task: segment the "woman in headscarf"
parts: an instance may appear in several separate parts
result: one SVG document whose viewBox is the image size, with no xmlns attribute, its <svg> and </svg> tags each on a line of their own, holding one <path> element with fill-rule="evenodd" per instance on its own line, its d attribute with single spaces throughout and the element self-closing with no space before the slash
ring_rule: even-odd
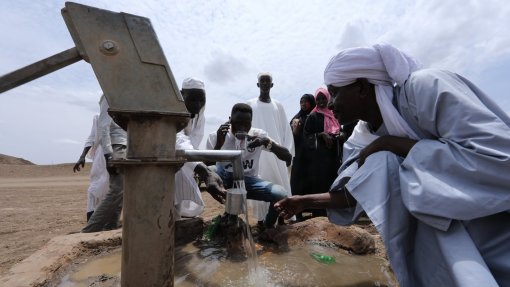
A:
<svg viewBox="0 0 510 287">
<path fill-rule="evenodd" d="M 292 118 L 290 123 L 291 127 L 294 137 L 294 142 L 297 150 L 298 145 L 301 145 L 303 132 L 303 127 L 305 123 L 306 119 L 313 109 L 315 108 L 316 104 L 314 96 L 311 94 L 304 94 L 300 99 L 300 109 L 298 113 Z"/>
<path fill-rule="evenodd" d="M 298 196 L 281 201 L 275 205 L 285 217 L 306 208 L 328 208 L 329 219 L 338 224 L 353 223 L 364 210 L 381 234 L 393 269 L 401 286 L 510 286 L 510 177 L 510 117 L 477 87 L 466 79 L 448 71 L 433 69 L 422 69 L 416 60 L 391 45 L 373 45 L 375 46 L 346 49 L 331 59 L 324 73 L 325 83 L 334 97 L 333 110 L 338 121 L 348 123 L 357 119 L 361 120 L 344 146 L 344 162 L 330 192 L 316 195 Z"/>
<path fill-rule="evenodd" d="M 315 99 L 313 95 L 309 94 L 304 94 L 300 100 L 300 110 L 292 119 L 290 123 L 293 134 L 295 147 L 295 156 L 292 163 L 292 168 L 290 180 L 292 194 L 304 194 L 303 191 L 306 184 L 306 168 L 304 164 L 307 160 L 306 158 L 307 154 L 303 149 L 303 128 L 307 118 L 310 113 L 315 107 Z"/>
<path fill-rule="evenodd" d="M 315 98 L 316 106 L 309 115 L 304 126 L 304 151 L 307 155 L 307 162 L 303 163 L 306 167 L 306 173 L 307 183 L 304 190 L 301 194 L 323 193 L 328 191 L 330 187 L 337 175 L 337 171 L 341 161 L 341 146 L 342 142 L 339 140 L 340 130 L 340 126 L 338 122 L 335 118 L 332 111 L 328 109 L 327 105 L 330 100 L 330 95 L 327 89 L 323 88 L 319 88 L 315 93 Z M 326 209 L 312 209 L 312 217 L 319 216 L 326 216 Z"/>
<path fill-rule="evenodd" d="M 306 164 L 309 159 L 309 157 L 303 144 L 304 139 L 303 130 L 307 117 L 316 106 L 315 97 L 311 94 L 304 94 L 300 99 L 300 111 L 292 118 L 290 123 L 293 134 L 295 147 L 295 156 L 293 160 L 290 178 L 290 182 L 292 194 L 296 194 L 300 195 L 305 194 L 308 185 L 307 168 Z M 297 221 L 302 221 L 301 213 L 296 215 Z"/>
</svg>

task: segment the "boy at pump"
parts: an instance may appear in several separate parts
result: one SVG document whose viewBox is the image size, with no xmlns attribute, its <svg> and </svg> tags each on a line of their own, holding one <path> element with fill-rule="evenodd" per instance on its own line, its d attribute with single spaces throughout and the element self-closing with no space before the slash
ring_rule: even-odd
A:
<svg viewBox="0 0 510 287">
<path fill-rule="evenodd" d="M 281 186 L 262 179 L 258 176 L 259 172 L 259 162 L 262 151 L 273 153 L 278 159 L 290 164 L 292 156 L 289 150 L 270 139 L 264 130 L 251 128 L 252 114 L 252 109 L 248 104 L 239 103 L 234 105 L 231 112 L 230 121 L 220 126 L 218 131 L 210 134 L 207 143 L 207 149 L 222 150 L 235 150 L 242 149 L 242 160 L 243 164 L 245 185 L 247 192 L 247 198 L 250 199 L 269 202 L 270 206 L 264 221 L 264 228 L 273 228 L 278 218 L 278 214 L 274 207 L 274 203 L 282 199 L 287 197 L 288 192 Z M 221 177 L 226 188 L 231 188 L 233 185 L 233 175 L 232 164 L 229 162 L 217 162 L 215 168 L 217 174 Z"/>
</svg>

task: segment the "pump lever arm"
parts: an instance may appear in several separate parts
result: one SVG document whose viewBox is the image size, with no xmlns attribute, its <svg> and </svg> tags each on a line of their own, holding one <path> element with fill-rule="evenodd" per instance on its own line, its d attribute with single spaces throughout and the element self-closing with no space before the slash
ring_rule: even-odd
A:
<svg viewBox="0 0 510 287">
<path fill-rule="evenodd" d="M 26 83 L 50 73 L 74 63 L 82 60 L 77 48 L 74 47 L 24 67 L 17 70 L 1 76 L 0 79 L 0 93 L 2 93 L 9 90 Z"/>
</svg>

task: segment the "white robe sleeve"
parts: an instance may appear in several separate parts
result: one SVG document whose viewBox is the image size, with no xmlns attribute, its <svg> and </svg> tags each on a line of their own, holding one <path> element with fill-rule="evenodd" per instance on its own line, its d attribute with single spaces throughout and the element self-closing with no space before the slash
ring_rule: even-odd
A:
<svg viewBox="0 0 510 287">
<path fill-rule="evenodd" d="M 217 140 L 217 136 L 216 132 L 214 132 L 209 134 L 206 144 L 206 149 L 210 150 L 214 150 L 214 148 L 216 144 Z"/>
<path fill-rule="evenodd" d="M 401 166 L 400 177 L 404 204 L 415 216 L 435 227 L 443 230 L 448 227 L 448 219 L 470 220 L 510 210 L 510 121 L 507 115 L 485 103 L 490 100 L 480 91 L 469 86 L 470 83 L 450 72 L 425 70 L 413 74 L 406 84 L 404 90 L 406 102 L 399 102 L 415 114 L 405 120 L 411 121 L 416 120 L 422 134 L 430 134 L 432 138 L 420 140 L 411 150 Z"/>
<path fill-rule="evenodd" d="M 293 135 L 288 119 L 286 115 L 284 107 L 278 102 L 277 104 L 280 118 L 279 123 L 278 123 L 280 127 L 279 129 L 281 132 L 281 136 L 282 138 L 280 144 L 284 147 L 288 149 L 292 156 L 293 158 L 295 155 L 294 139 Z"/>
<path fill-rule="evenodd" d="M 109 106 L 106 99 L 103 95 L 100 101 L 100 112 L 98 120 L 98 131 L 101 144 L 104 154 L 110 154 L 114 152 L 111 145 L 110 128 L 112 120 L 108 113 Z"/>
<path fill-rule="evenodd" d="M 90 147 L 94 145 L 96 137 L 97 123 L 98 117 L 96 114 L 93 118 L 93 125 L 92 123 L 91 131 L 87 139 L 86 139 L 84 147 Z"/>
</svg>

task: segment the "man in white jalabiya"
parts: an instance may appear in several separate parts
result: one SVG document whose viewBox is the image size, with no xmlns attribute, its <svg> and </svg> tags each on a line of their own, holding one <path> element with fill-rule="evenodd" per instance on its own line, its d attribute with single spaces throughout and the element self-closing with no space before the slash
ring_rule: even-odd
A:
<svg viewBox="0 0 510 287">
<path fill-rule="evenodd" d="M 97 207 L 89 219 L 86 226 L 82 230 L 83 233 L 97 232 L 101 231 L 110 230 L 118 228 L 118 222 L 122 210 L 124 186 L 124 176 L 118 168 L 109 165 L 109 160 L 114 160 L 125 159 L 127 147 L 127 132 L 115 123 L 108 113 L 109 103 L 103 94 L 100 100 L 100 113 L 97 122 L 98 141 L 101 146 L 109 175 L 109 189 L 101 203 Z"/>
<path fill-rule="evenodd" d="M 343 50 L 329 61 L 323 77 L 334 99 L 333 110 L 340 122 L 347 123 L 357 119 L 361 120 L 344 146 L 344 161 L 337 179 L 328 193 L 292 197 L 281 201 L 275 205 L 286 218 L 305 207 L 327 207 L 330 221 L 341 225 L 353 223 L 364 210 L 381 234 L 393 269 L 401 286 L 510 286 L 510 127 L 510 117 L 475 85 L 459 75 L 444 70 L 421 69 L 416 60 L 390 45 L 384 44 Z"/>
<path fill-rule="evenodd" d="M 109 185 L 109 175 L 106 166 L 106 161 L 104 157 L 103 150 L 100 143 L 97 123 L 99 115 L 95 115 L 93 118 L 93 123 L 90 134 L 85 143 L 83 151 L 75 165 L 73 167 L 73 172 L 80 171 L 84 166 L 86 157 L 92 159 L 92 163 L 90 171 L 90 184 L 87 193 L 87 199 L 86 216 L 87 222 L 106 195 Z"/>
<path fill-rule="evenodd" d="M 213 172 L 208 169 L 206 165 L 200 162 L 187 162 L 183 166 L 175 175 L 175 204 L 177 212 L 180 216 L 191 217 L 198 216 L 204 209 L 205 205 L 202 198 L 199 187 L 194 177 L 195 173 L 198 174 L 199 178 L 206 183 L 207 190 L 219 203 L 224 203 L 226 192 L 222 185 L 221 178 Z M 192 118 L 186 127 L 176 135 L 176 149 L 198 149 L 199 145 L 203 139 L 205 122 L 204 113 L 206 101 L 206 96 L 204 83 L 200 80 L 196 78 L 191 77 L 184 79 L 181 91 L 186 107 Z"/>
<path fill-rule="evenodd" d="M 284 147 L 294 156 L 294 143 L 292 131 L 289 125 L 283 105 L 279 102 L 270 96 L 270 91 L 273 86 L 273 81 L 271 73 L 259 73 L 257 85 L 260 90 L 259 97 L 250 100 L 246 103 L 251 106 L 253 111 L 252 126 L 266 131 L 268 136 Z M 262 153 L 260 159 L 260 177 L 265 180 L 281 186 L 287 191 L 287 196 L 291 196 L 291 190 L 288 169 L 285 162 L 280 160 L 273 153 Z M 269 209 L 269 203 L 249 200 L 253 207 L 254 213 L 254 217 L 261 223 L 264 219 Z"/>
</svg>

